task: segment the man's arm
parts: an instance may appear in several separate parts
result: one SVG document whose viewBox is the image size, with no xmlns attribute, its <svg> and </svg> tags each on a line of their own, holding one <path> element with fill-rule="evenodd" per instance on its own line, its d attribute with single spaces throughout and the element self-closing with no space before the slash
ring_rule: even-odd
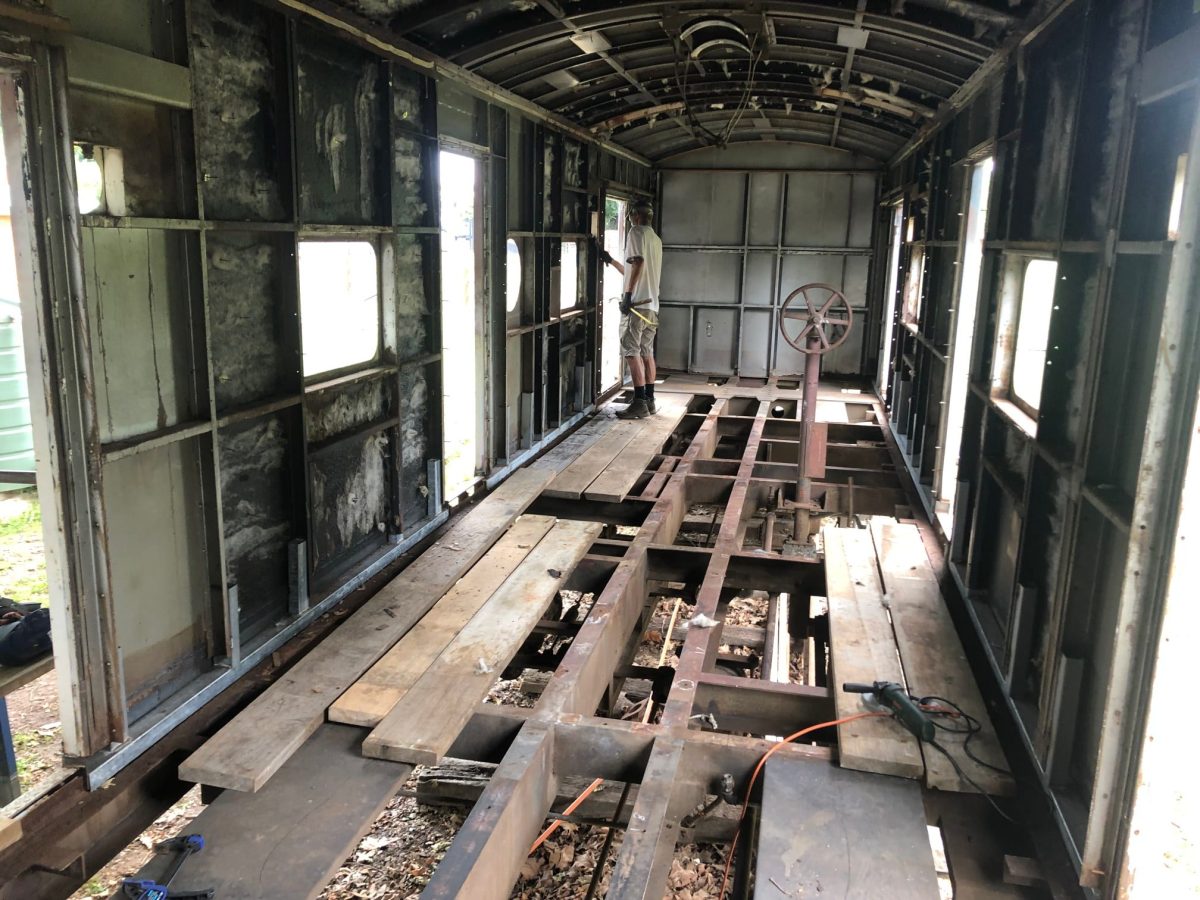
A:
<svg viewBox="0 0 1200 900">
<path fill-rule="evenodd" d="M 644 260 L 641 256 L 628 260 L 629 265 L 628 268 L 622 266 L 622 273 L 625 277 L 625 292 L 630 293 L 635 292 L 644 271 Z"/>
</svg>

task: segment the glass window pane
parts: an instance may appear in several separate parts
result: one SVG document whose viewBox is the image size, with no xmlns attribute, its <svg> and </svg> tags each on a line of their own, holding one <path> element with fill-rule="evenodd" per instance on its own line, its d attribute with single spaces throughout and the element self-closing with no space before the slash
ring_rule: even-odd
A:
<svg viewBox="0 0 1200 900">
<path fill-rule="evenodd" d="M 299 278 L 304 376 L 309 377 L 372 361 L 378 354 L 380 322 L 377 255 L 373 243 L 365 241 L 304 241 L 299 244 Z"/>
<path fill-rule="evenodd" d="M 1051 260 L 1030 260 L 1026 267 L 1022 289 L 1011 383 L 1011 393 L 1036 411 L 1040 400 L 1058 262 Z"/>
</svg>

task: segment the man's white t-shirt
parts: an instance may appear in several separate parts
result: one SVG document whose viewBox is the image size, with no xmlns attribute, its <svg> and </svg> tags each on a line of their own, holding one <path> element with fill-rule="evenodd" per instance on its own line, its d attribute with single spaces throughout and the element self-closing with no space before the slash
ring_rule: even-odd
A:
<svg viewBox="0 0 1200 900">
<path fill-rule="evenodd" d="M 636 225 L 631 227 L 627 235 L 625 256 L 627 267 L 633 259 L 640 257 L 643 261 L 642 273 L 632 297 L 633 304 L 648 309 L 657 313 L 659 309 L 659 295 L 662 255 L 662 242 L 650 225 Z"/>
</svg>

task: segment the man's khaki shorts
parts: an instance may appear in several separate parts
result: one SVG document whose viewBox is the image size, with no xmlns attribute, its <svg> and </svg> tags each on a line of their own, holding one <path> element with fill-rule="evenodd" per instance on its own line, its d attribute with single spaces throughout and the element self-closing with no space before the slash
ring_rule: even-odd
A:
<svg viewBox="0 0 1200 900">
<path fill-rule="evenodd" d="M 620 351 L 622 357 L 635 356 L 653 358 L 653 346 L 658 324 L 658 318 L 655 312 L 635 307 L 636 312 L 632 312 L 622 317 L 620 329 Z M 642 316 L 650 321 L 645 321 Z"/>
</svg>

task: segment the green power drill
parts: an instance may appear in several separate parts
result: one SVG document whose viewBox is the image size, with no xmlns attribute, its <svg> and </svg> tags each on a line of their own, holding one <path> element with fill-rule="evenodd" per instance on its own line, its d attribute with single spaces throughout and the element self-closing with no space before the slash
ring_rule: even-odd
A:
<svg viewBox="0 0 1200 900">
<path fill-rule="evenodd" d="M 932 741 L 935 736 L 935 726 L 912 698 L 903 686 L 895 682 L 877 681 L 871 684 L 857 683 L 843 683 L 842 690 L 850 693 L 873 694 L 879 704 L 891 710 L 900 722 L 921 741 Z"/>
</svg>

